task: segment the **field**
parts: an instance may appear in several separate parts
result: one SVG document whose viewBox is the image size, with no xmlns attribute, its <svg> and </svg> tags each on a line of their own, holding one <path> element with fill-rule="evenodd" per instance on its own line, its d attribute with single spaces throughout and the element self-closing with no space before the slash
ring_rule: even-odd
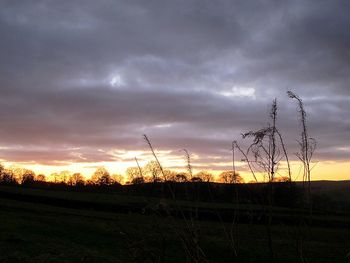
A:
<svg viewBox="0 0 350 263">
<path fill-rule="evenodd" d="M 208 262 L 270 262 L 266 231 L 266 226 L 259 219 L 260 207 L 256 205 L 242 205 L 239 211 L 243 215 L 250 211 L 253 215 L 251 221 L 243 220 L 238 226 L 238 256 L 234 257 L 226 234 L 232 223 L 219 215 L 224 215 L 235 206 L 229 203 L 178 201 L 126 194 L 64 191 L 7 186 L 0 186 L 0 262 L 186 262 L 187 258 L 185 253 L 181 234 L 187 222 L 177 215 L 175 210 L 188 211 L 195 206 L 199 220 L 193 221 L 198 243 Z M 349 211 L 331 210 L 315 211 L 312 220 L 313 224 L 305 228 L 305 252 L 308 262 L 350 262 L 350 220 Z M 297 247 L 297 234 L 300 227 L 283 218 L 294 218 L 298 213 L 297 209 L 277 207 L 272 211 L 276 219 L 272 225 L 274 257 L 275 262 L 299 262 Z M 337 195 L 348 196 L 348 187 L 328 187 L 328 192 L 315 184 L 324 195 L 335 195 L 334 200 L 337 200 Z M 159 204 L 168 205 L 169 214 L 162 213 Z"/>
</svg>

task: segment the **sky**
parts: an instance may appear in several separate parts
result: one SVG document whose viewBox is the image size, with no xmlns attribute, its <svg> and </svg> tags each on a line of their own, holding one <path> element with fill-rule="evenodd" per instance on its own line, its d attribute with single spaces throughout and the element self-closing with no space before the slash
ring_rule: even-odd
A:
<svg viewBox="0 0 350 263">
<path fill-rule="evenodd" d="M 186 165 L 182 148 L 190 151 L 194 168 L 217 171 L 230 169 L 231 154 L 231 141 L 236 140 L 244 147 L 249 143 L 242 140 L 241 133 L 267 126 L 272 99 L 278 98 L 278 126 L 285 139 L 289 154 L 296 171 L 301 167 L 294 153 L 298 151 L 297 140 L 301 134 L 296 103 L 287 97 L 286 92 L 291 89 L 302 98 L 307 112 L 309 135 L 317 140 L 317 149 L 314 156 L 313 179 L 350 180 L 350 86 L 350 2 L 346 0 L 234 1 L 153 0 L 147 1 L 92 0 L 78 1 L 5 0 L 0 2 L 0 158 L 4 164 L 25 166 L 40 172 L 49 173 L 62 170 L 82 171 L 88 174 L 102 164 L 115 172 L 123 173 L 126 167 L 135 165 L 134 156 L 143 164 L 152 159 L 142 135 L 146 133 L 154 145 L 164 166 L 178 170 Z M 237 162 L 239 169 L 246 170 L 245 164 Z"/>
</svg>

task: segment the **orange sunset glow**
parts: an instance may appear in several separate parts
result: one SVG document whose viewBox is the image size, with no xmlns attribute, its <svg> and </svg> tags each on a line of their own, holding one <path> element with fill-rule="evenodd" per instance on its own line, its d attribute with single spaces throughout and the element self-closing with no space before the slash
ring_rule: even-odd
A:
<svg viewBox="0 0 350 263">
<path fill-rule="evenodd" d="M 112 174 L 119 174 L 123 176 L 124 182 L 127 181 L 126 174 L 127 167 L 136 167 L 135 160 L 119 162 L 109 162 L 81 163 L 77 162 L 73 163 L 65 163 L 61 165 L 49 165 L 34 163 L 3 162 L 6 167 L 20 167 L 32 170 L 37 174 L 45 174 L 50 181 L 50 175 L 54 173 L 59 173 L 63 171 L 68 171 L 72 173 L 81 173 L 86 179 L 90 178 L 98 167 L 105 167 Z M 313 175 L 312 180 L 349 180 L 350 162 L 342 161 L 343 162 L 327 161 L 320 162 L 315 162 L 312 166 Z M 193 158 L 193 164 L 194 172 L 199 172 L 203 170 L 207 170 L 216 176 L 226 170 L 230 170 L 232 164 L 231 162 L 205 163 L 196 163 L 196 158 Z M 183 156 L 175 156 L 168 160 L 166 156 L 169 152 L 165 152 L 161 159 L 163 167 L 171 167 L 171 169 L 177 172 L 185 172 L 187 168 Z M 254 181 L 254 179 L 249 171 L 245 162 L 236 162 L 237 170 L 245 180 L 247 182 Z M 294 180 L 298 181 L 302 180 L 301 164 L 297 162 L 292 162 L 292 176 Z M 286 163 L 282 163 L 281 168 L 278 172 L 279 176 L 286 176 Z M 148 161 L 152 160 L 150 156 L 149 159 L 139 159 L 139 164 L 142 166 L 146 165 Z M 132 156 L 136 153 L 141 153 L 141 151 L 133 151 L 125 155 Z M 259 173 L 259 180 L 263 182 L 263 173 Z"/>
</svg>

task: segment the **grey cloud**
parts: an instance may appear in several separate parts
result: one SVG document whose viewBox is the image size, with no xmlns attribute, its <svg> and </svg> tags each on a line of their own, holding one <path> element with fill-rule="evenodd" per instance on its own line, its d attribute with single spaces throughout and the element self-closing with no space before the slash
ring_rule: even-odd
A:
<svg viewBox="0 0 350 263">
<path fill-rule="evenodd" d="M 46 162 L 50 160 L 77 161 L 65 147 L 81 147 L 88 161 L 115 160 L 107 154 L 99 154 L 96 149 L 147 149 L 141 137 L 143 133 L 149 134 L 161 150 L 173 150 L 185 148 L 201 156 L 203 160 L 212 155 L 224 157 L 231 141 L 238 138 L 241 132 L 259 128 L 267 124 L 269 105 L 274 97 L 279 97 L 279 125 L 286 138 L 289 152 L 298 150 L 295 141 L 298 131 L 296 106 L 285 95 L 286 90 L 292 89 L 303 97 L 308 111 L 310 133 L 318 140 L 319 153 L 315 158 L 345 160 L 347 155 L 339 147 L 349 146 L 349 68 L 349 1 L 217 1 L 146 1 L 106 1 L 2 1 L 0 8 L 0 28 L 2 40 L 0 44 L 0 143 L 5 146 L 19 145 L 24 148 L 0 151 L 0 156 L 9 160 L 33 161 Z M 254 98 L 244 95 L 223 96 L 233 92 L 231 88 L 254 89 Z M 113 87 L 108 86 L 114 76 L 120 77 L 122 83 Z M 34 150 L 39 146 L 58 149 L 44 153 Z"/>
</svg>

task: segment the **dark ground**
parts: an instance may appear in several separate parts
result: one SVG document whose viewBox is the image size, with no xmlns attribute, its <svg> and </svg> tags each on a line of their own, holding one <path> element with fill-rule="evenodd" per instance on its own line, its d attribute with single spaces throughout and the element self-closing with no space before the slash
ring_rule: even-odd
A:
<svg viewBox="0 0 350 263">
<path fill-rule="evenodd" d="M 134 190 L 121 193 L 108 190 L 101 193 L 89 191 L 63 191 L 55 189 L 35 189 L 16 186 L 0 186 L 0 262 L 186 262 L 186 255 L 181 237 L 187 221 L 183 220 L 180 211 L 184 212 L 186 218 L 200 219 L 194 221 L 192 229 L 197 233 L 198 243 L 209 262 L 270 262 L 267 238 L 266 217 L 260 203 L 240 204 L 238 209 L 232 202 L 177 201 L 159 197 L 155 193 L 152 198 L 139 195 Z M 298 230 L 302 230 L 304 238 L 304 251 L 308 262 L 350 262 L 350 242 L 349 183 L 318 182 L 313 184 L 314 198 L 317 205 L 313 212 L 313 216 L 308 226 L 298 227 L 301 210 L 295 207 L 277 207 L 273 208 L 272 232 L 273 248 L 276 262 L 300 262 L 297 249 Z M 227 236 L 230 231 L 234 208 L 239 211 L 238 238 L 238 257 L 233 257 Z"/>
</svg>

